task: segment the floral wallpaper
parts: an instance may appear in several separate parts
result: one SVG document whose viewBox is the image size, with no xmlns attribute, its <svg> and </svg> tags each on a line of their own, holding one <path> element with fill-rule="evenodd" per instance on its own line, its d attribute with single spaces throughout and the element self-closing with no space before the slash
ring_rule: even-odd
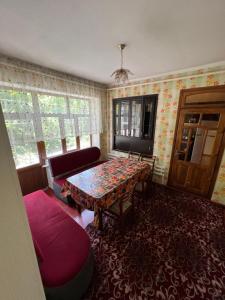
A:
<svg viewBox="0 0 225 300">
<path fill-rule="evenodd" d="M 156 181 L 166 184 L 168 177 L 173 142 L 176 122 L 180 90 L 185 88 L 189 88 L 220 85 L 225 84 L 225 68 L 219 67 L 219 69 L 211 70 L 198 70 L 194 72 L 185 74 L 183 73 L 178 75 L 165 78 L 147 80 L 124 87 L 124 86 L 108 89 L 107 116 L 108 123 L 107 138 L 107 144 L 108 152 L 112 151 L 112 99 L 121 97 L 134 96 L 149 94 L 159 94 L 156 124 L 154 148 L 154 155 L 158 156 L 157 166 L 164 170 L 164 178 L 155 178 Z M 221 203 L 225 205 L 225 153 L 222 161 L 217 180 L 212 198 L 212 200 Z"/>
</svg>

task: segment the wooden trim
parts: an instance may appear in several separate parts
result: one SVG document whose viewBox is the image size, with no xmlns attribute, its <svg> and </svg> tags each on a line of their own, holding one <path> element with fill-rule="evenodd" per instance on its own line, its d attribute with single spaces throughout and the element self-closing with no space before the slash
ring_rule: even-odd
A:
<svg viewBox="0 0 225 300">
<path fill-rule="evenodd" d="M 80 137 L 78 137 L 80 136 L 76 137 L 76 141 L 77 149 L 80 149 Z"/>
<path fill-rule="evenodd" d="M 173 142 L 172 152 L 170 161 L 170 165 L 168 177 L 168 185 L 173 188 L 171 181 L 172 172 L 173 160 L 174 162 L 175 149 L 178 137 L 177 135 L 181 112 L 181 110 L 187 111 L 190 110 L 196 110 L 204 108 L 211 109 L 216 108 L 221 109 L 225 109 L 225 97 L 224 99 L 224 103 L 213 102 L 204 103 L 204 105 L 195 103 L 186 105 L 184 104 L 184 100 L 187 95 L 204 93 L 208 92 L 212 94 L 212 100 L 213 98 L 213 93 L 220 91 L 225 93 L 225 85 L 218 86 L 202 87 L 187 89 L 180 90 L 180 94 L 178 106 L 176 123 Z M 209 191 L 207 197 L 210 199 L 212 196 L 217 178 L 221 163 L 225 148 L 225 123 L 224 126 L 224 132 L 220 147 L 220 148 L 210 184 Z"/>
<path fill-rule="evenodd" d="M 173 144 L 171 156 L 170 160 L 170 164 L 168 176 L 168 185 L 171 185 L 171 181 L 172 169 L 176 145 L 178 136 L 177 136 L 179 121 L 180 117 L 181 103 L 182 102 L 181 99 L 183 95 L 183 91 L 181 89 L 180 94 L 179 101 L 178 105 L 176 121 L 175 129 L 174 133 Z"/>
<path fill-rule="evenodd" d="M 205 107 L 209 108 L 210 107 L 224 107 L 225 103 L 225 85 L 218 85 L 220 86 L 201 87 L 186 89 L 181 90 L 180 95 L 181 107 L 185 108 L 192 107 L 198 107 L 200 108 Z M 190 102 L 186 103 L 186 99 L 191 96 L 196 97 L 196 102 Z M 197 102 L 197 98 L 199 98 L 199 102 Z M 212 101 L 210 101 L 211 97 L 212 95 Z M 213 98 L 214 96 L 214 100 L 213 102 Z"/>
<path fill-rule="evenodd" d="M 36 167 L 40 167 L 42 165 L 40 163 L 36 163 L 36 164 L 29 165 L 21 168 L 16 169 L 18 173 L 23 173 L 21 172 L 27 171 Z"/>
<path fill-rule="evenodd" d="M 214 189 L 215 185 L 219 171 L 221 163 L 225 149 L 225 129 L 224 131 L 220 147 L 216 162 L 214 169 L 214 171 L 212 177 L 211 182 L 208 194 L 208 198 L 209 196 L 211 199 Z"/>
<path fill-rule="evenodd" d="M 62 139 L 61 138 L 61 142 L 63 154 L 67 153 L 67 147 L 66 142 L 66 138 Z"/>
<path fill-rule="evenodd" d="M 46 154 L 45 143 L 42 141 L 38 142 L 37 143 L 38 152 L 39 156 L 40 162 L 41 165 L 45 165 L 45 163 L 47 156 Z"/>
</svg>

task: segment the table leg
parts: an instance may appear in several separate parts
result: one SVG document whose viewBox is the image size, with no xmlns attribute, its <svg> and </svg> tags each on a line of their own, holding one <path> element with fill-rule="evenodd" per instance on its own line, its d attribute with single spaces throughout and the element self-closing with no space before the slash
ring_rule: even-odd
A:
<svg viewBox="0 0 225 300">
<path fill-rule="evenodd" d="M 72 197 L 70 196 L 72 195 L 68 195 L 67 198 L 68 205 L 71 207 L 75 207 L 75 203 Z"/>
<path fill-rule="evenodd" d="M 98 210 L 98 222 L 99 220 L 98 226 L 98 228 L 101 232 L 103 230 L 103 226 L 102 215 L 102 210 L 100 207 Z"/>
</svg>

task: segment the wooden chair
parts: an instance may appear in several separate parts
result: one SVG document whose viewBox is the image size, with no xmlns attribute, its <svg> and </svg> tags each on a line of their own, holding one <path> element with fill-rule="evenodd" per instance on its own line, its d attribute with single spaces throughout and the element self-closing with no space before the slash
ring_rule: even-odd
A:
<svg viewBox="0 0 225 300">
<path fill-rule="evenodd" d="M 141 153 L 129 151 L 128 154 L 128 158 L 133 160 L 137 160 L 140 161 L 141 157 Z"/>
<path fill-rule="evenodd" d="M 127 185 L 127 186 L 125 191 L 121 191 L 121 192 L 116 201 L 108 208 L 103 210 L 102 213 L 107 215 L 108 216 L 119 220 L 120 224 L 120 229 L 122 232 L 124 225 L 124 220 L 128 213 L 132 212 L 133 213 L 134 213 L 133 206 L 133 196 L 136 183 L 132 181 Z"/>
<path fill-rule="evenodd" d="M 149 155 L 141 155 L 141 161 L 147 162 L 151 167 L 151 169 L 150 173 L 146 175 L 141 178 L 139 183 L 138 183 L 135 188 L 135 192 L 139 197 L 141 193 L 141 196 L 144 201 L 145 200 L 147 199 L 148 191 L 149 193 L 149 188 L 152 183 L 153 176 L 154 172 L 156 157 L 157 156 Z"/>
<path fill-rule="evenodd" d="M 152 155 L 142 155 L 141 157 L 141 161 L 147 162 L 151 167 L 151 170 L 149 178 L 150 182 L 152 182 L 154 172 L 155 166 L 155 162 L 157 158 L 156 156 Z"/>
</svg>

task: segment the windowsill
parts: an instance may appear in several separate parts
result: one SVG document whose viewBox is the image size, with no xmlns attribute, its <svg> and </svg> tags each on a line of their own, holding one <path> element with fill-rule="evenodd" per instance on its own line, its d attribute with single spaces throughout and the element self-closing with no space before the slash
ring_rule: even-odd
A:
<svg viewBox="0 0 225 300">
<path fill-rule="evenodd" d="M 27 170 L 37 167 L 40 167 L 42 165 L 40 163 L 37 163 L 29 165 L 22 167 L 16 168 L 17 173 L 18 172 L 21 172 Z"/>
<path fill-rule="evenodd" d="M 154 139 L 149 136 L 140 136 L 140 137 L 128 135 L 124 135 L 114 134 L 114 136 L 118 137 L 131 138 L 145 140 L 151 140 Z"/>
</svg>

